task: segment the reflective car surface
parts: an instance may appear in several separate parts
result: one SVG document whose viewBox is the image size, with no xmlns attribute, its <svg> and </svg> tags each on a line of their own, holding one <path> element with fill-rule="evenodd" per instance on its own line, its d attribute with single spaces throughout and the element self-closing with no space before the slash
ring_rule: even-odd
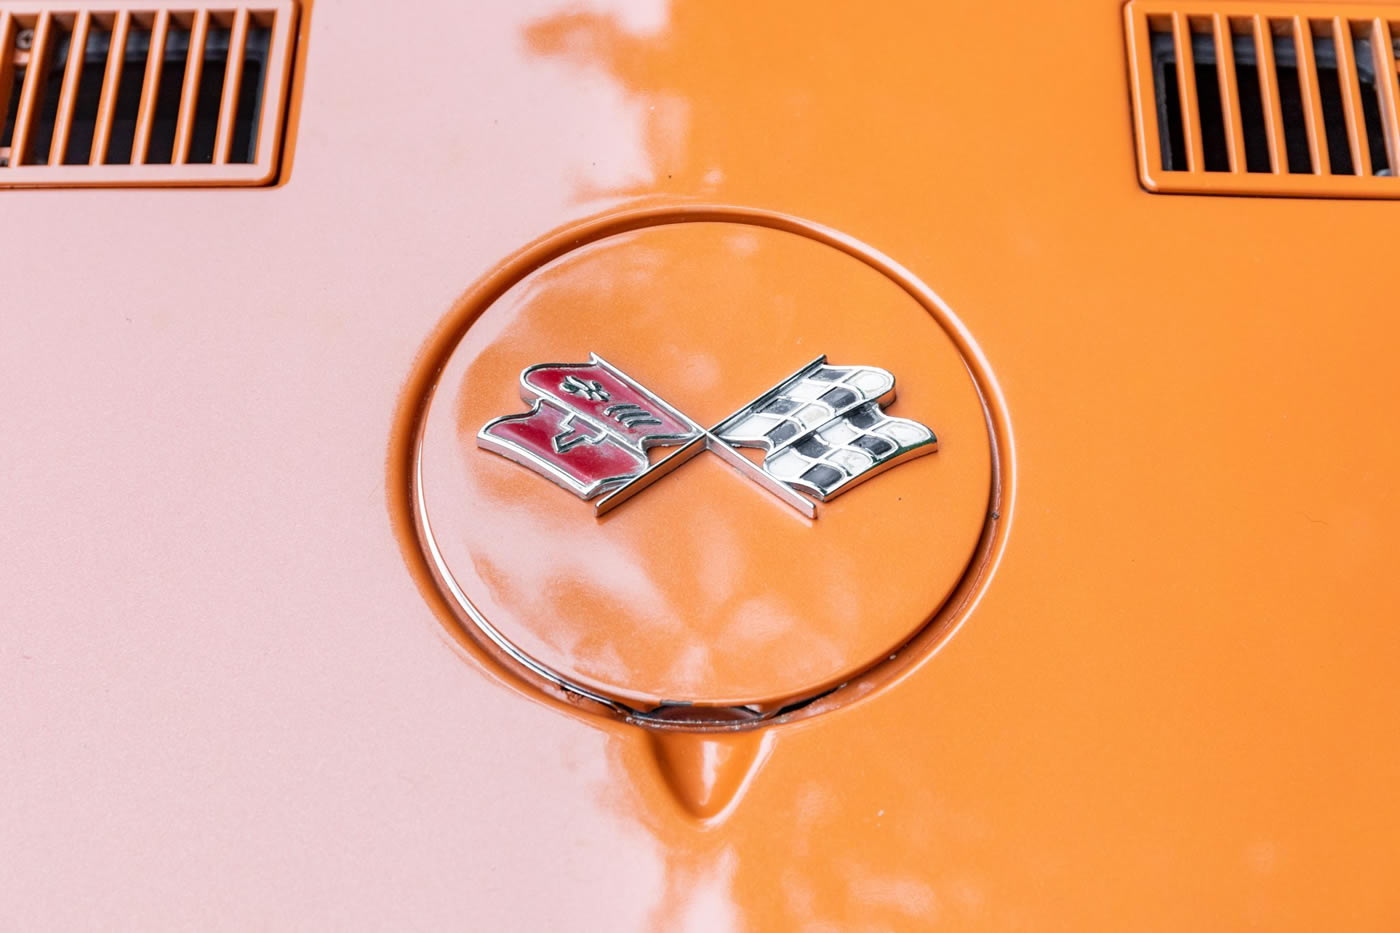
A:
<svg viewBox="0 0 1400 933">
<path fill-rule="evenodd" d="M 910 930 L 1394 929 L 1400 830 L 1400 578 L 1391 567 L 1400 512 L 1392 203 L 1384 200 L 1153 193 L 1142 186 L 1123 6 L 1114 0 L 1043 4 L 593 0 L 395 4 L 301 0 L 279 175 L 270 186 L 2 189 L 0 353 L 0 925 L 37 929 Z M 891 372 L 899 393 L 882 411 L 929 427 L 939 448 L 801 513 L 711 449 L 600 518 L 592 503 L 476 443 L 488 420 L 528 410 L 518 379 L 527 365 L 584 362 L 593 351 L 706 429 L 815 358 Z"/>
</svg>

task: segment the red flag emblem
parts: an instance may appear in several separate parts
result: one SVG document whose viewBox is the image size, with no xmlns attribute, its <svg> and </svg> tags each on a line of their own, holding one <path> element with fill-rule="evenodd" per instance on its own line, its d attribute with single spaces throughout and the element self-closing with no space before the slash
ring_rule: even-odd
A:
<svg viewBox="0 0 1400 933">
<path fill-rule="evenodd" d="M 637 383 L 595 355 L 591 355 L 591 361 L 586 364 L 543 364 L 529 367 L 522 372 L 522 396 L 528 401 L 541 398 L 551 400 L 564 410 L 580 415 L 639 452 L 647 447 L 682 443 L 697 434 L 700 429 L 683 415 L 651 394 Z"/>
<path fill-rule="evenodd" d="M 595 354 L 584 364 L 542 364 L 526 368 L 521 374 L 522 398 L 534 404 L 528 413 L 494 419 L 478 433 L 479 445 L 534 469 L 586 499 L 633 480 L 648 469 L 647 447 L 681 445 L 704 433 L 697 425 Z"/>
</svg>

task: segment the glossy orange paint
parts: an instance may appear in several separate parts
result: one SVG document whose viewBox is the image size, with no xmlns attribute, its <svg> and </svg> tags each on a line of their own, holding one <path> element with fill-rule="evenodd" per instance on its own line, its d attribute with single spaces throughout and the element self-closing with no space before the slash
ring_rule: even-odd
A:
<svg viewBox="0 0 1400 933">
<path fill-rule="evenodd" d="M 402 19 L 365 0 L 341 0 L 303 16 L 295 162 L 279 187 L 253 190 L 19 190 L 0 193 L 13 236 L 0 256 L 0 410 L 3 414 L 0 657 L 0 889 L 14 926 L 693 929 L 1394 929 L 1400 777 L 1400 580 L 1389 567 L 1400 513 L 1395 324 L 1386 287 L 1395 206 L 1380 201 L 1154 196 L 1138 185 L 1121 5 L 1104 0 L 1032 6 L 550 2 L 424 5 Z M 890 256 L 935 290 L 983 351 L 1013 433 L 1003 546 L 956 632 L 888 678 L 821 714 L 743 734 L 749 747 L 660 749 L 654 732 L 542 697 L 482 654 L 405 555 L 399 506 L 403 414 L 462 294 L 497 275 L 524 244 L 623 213 L 717 203 L 815 221 Z M 753 762 L 728 806 L 709 802 L 745 753 Z"/>
</svg>

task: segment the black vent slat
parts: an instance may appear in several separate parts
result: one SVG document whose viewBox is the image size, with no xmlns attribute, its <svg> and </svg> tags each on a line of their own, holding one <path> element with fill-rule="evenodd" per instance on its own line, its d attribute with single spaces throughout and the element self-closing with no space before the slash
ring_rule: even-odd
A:
<svg viewBox="0 0 1400 933">
<path fill-rule="evenodd" d="M 121 62 L 107 155 L 104 164 L 130 164 L 146 69 L 147 56 L 150 48 L 150 30 L 134 24 L 128 32 L 125 45 L 121 52 Z"/>
<path fill-rule="evenodd" d="M 1312 172 L 1305 108 L 1299 73 L 1299 58 L 1297 46 L 1291 35 L 1274 33 L 1272 37 L 1276 77 L 1282 118 L 1287 169 L 1290 173 L 1303 174 Z"/>
<path fill-rule="evenodd" d="M 227 63 L 230 28 L 211 25 L 205 41 L 202 72 L 199 84 L 188 161 L 197 164 L 212 164 L 223 85 Z"/>
<path fill-rule="evenodd" d="M 1187 168 L 1183 127 L 1181 120 L 1182 107 L 1180 98 L 1178 69 L 1173 55 L 1154 62 L 1154 81 L 1157 91 L 1157 106 L 1159 125 L 1162 129 L 1159 138 L 1163 166 L 1167 171 L 1183 170 Z"/>
<path fill-rule="evenodd" d="M 146 157 L 146 161 L 152 164 L 171 164 L 176 128 L 182 100 L 190 30 L 172 26 L 168 33 L 161 71 L 156 89 L 151 133 Z M 182 47 L 186 50 L 186 54 L 180 53 Z"/>
<path fill-rule="evenodd" d="M 56 115 L 60 104 L 59 91 L 68 59 L 69 33 L 57 25 L 51 32 L 50 40 L 54 45 L 50 58 L 50 67 L 40 75 L 36 101 L 38 110 L 33 119 L 32 139 L 29 160 L 36 164 L 46 163 L 49 159 Z"/>
<path fill-rule="evenodd" d="M 1351 175 L 1356 173 L 1351 155 L 1345 106 L 1342 95 L 1342 83 L 1337 66 L 1336 49 L 1332 37 L 1315 35 L 1313 39 L 1315 55 L 1318 60 L 1318 78 L 1324 121 L 1325 138 L 1332 172 L 1336 174 Z M 1333 62 L 1333 67 L 1325 67 L 1324 62 Z"/>
<path fill-rule="evenodd" d="M 260 109 L 264 88 L 265 71 L 263 64 L 270 36 L 266 28 L 250 27 L 246 43 L 234 128 L 233 140 L 229 160 L 233 163 L 247 163 L 253 160 L 257 142 L 256 133 L 256 121 L 252 117 Z"/>
<path fill-rule="evenodd" d="M 94 23 L 90 28 L 81 64 L 80 76 L 75 91 L 67 145 L 63 157 L 63 164 L 75 165 L 88 164 L 91 155 L 100 98 L 105 79 L 104 74 L 106 51 L 110 45 L 111 32 Z"/>
<path fill-rule="evenodd" d="M 1230 170 L 1230 164 L 1222 104 L 1221 88 L 1217 66 L 1213 59 L 1214 48 L 1212 44 L 1212 56 L 1204 60 L 1197 59 L 1195 63 L 1196 84 L 1205 172 L 1226 172 Z"/>
<path fill-rule="evenodd" d="M 1233 48 L 1241 111 L 1247 172 L 1266 173 L 1271 171 L 1268 135 L 1258 71 L 1258 62 L 1252 37 L 1236 36 L 1233 43 Z"/>
<path fill-rule="evenodd" d="M 1385 128 L 1381 117 L 1380 100 L 1375 80 L 1374 56 L 1371 42 L 1368 38 L 1356 37 L 1353 43 L 1355 59 L 1357 63 L 1361 88 L 1361 102 L 1368 146 L 1373 172 L 1377 174 L 1389 173 L 1390 165 L 1385 139 Z"/>
</svg>

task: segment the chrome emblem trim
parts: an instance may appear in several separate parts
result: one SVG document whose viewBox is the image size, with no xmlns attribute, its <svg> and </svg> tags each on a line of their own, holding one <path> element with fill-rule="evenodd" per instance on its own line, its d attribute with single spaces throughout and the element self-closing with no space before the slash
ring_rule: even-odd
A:
<svg viewBox="0 0 1400 933">
<path fill-rule="evenodd" d="M 822 354 L 714 425 L 706 429 L 595 353 L 586 364 L 545 363 L 528 367 L 521 372 L 521 396 L 531 406 L 528 412 L 495 418 L 478 431 L 478 445 L 533 470 L 584 499 L 596 499 L 595 514 L 604 515 L 705 450 L 713 452 L 747 478 L 808 518 L 816 518 L 815 499 L 825 502 L 899 464 L 937 450 L 938 438 L 923 423 L 887 414 L 883 408 L 895 400 L 895 376 L 876 366 L 832 366 Z M 761 466 L 737 451 L 742 446 L 764 451 Z M 676 448 L 652 464 L 646 452 L 652 447 Z"/>
</svg>

